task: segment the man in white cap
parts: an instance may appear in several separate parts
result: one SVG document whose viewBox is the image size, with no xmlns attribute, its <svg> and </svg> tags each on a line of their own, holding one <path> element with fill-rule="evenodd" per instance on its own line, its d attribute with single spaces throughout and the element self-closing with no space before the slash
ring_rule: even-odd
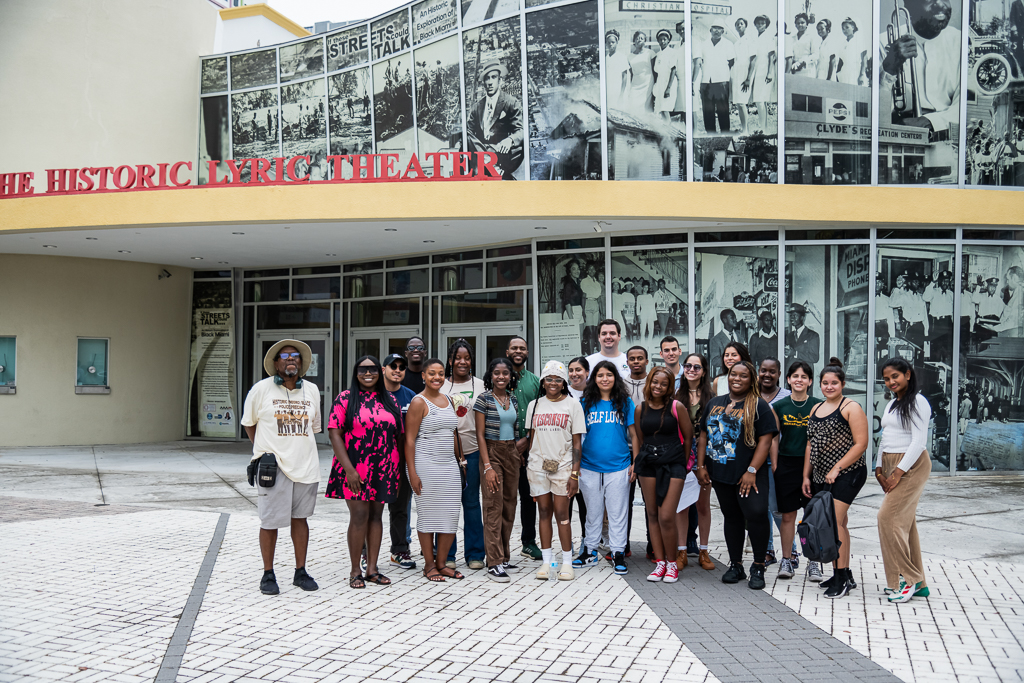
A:
<svg viewBox="0 0 1024 683">
<path fill-rule="evenodd" d="M 513 174 L 524 161 L 524 132 L 522 107 L 519 101 L 502 90 L 503 79 L 509 74 L 507 68 L 498 61 L 493 59 L 483 66 L 481 73 L 485 95 L 470 109 L 467 124 L 468 147 L 470 152 L 490 151 L 497 155 L 497 166 L 504 180 L 513 180 Z M 474 154 L 470 162 L 475 165 L 476 159 Z"/>
<path fill-rule="evenodd" d="M 320 475 L 319 459 L 314 434 L 321 432 L 320 392 L 317 386 L 301 378 L 309 369 L 312 359 L 311 347 L 300 341 L 286 338 L 272 345 L 264 357 L 264 368 L 269 376 L 255 384 L 246 397 L 241 423 L 253 444 L 253 456 L 257 485 L 260 522 L 260 544 L 264 567 L 260 588 L 262 593 L 272 595 L 280 593 L 273 567 L 278 529 L 290 527 L 296 560 L 293 584 L 306 591 L 318 590 L 318 586 L 305 568 L 309 532 L 307 518 L 313 514 Z"/>
</svg>

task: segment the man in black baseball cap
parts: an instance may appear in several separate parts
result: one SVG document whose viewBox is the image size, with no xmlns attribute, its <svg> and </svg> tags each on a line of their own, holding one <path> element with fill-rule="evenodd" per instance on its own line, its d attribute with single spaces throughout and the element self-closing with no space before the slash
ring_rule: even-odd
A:
<svg viewBox="0 0 1024 683">
<path fill-rule="evenodd" d="M 400 484 L 398 496 L 395 502 L 389 504 L 389 523 L 391 540 L 390 559 L 391 564 L 406 569 L 413 569 L 417 566 L 410 556 L 411 530 L 409 526 L 411 511 L 411 487 L 409 483 L 404 456 L 404 439 L 398 445 L 400 456 Z M 408 368 L 408 364 L 405 357 L 395 352 L 384 358 L 382 365 L 385 388 L 395 400 L 404 417 L 410 402 L 416 395 L 414 391 L 402 383 Z"/>
</svg>

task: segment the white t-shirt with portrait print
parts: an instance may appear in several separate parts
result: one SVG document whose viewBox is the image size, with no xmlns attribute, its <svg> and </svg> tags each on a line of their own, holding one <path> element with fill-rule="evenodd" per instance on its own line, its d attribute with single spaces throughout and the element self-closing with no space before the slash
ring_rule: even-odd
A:
<svg viewBox="0 0 1024 683">
<path fill-rule="evenodd" d="M 563 464 L 572 459 L 573 435 L 587 433 L 586 419 L 580 402 L 571 396 L 566 396 L 558 401 L 551 401 L 545 395 L 529 403 L 525 423 L 527 430 L 533 431 L 530 453 L 531 459 L 536 458 L 537 463 L 545 459 L 558 461 Z"/>
<path fill-rule="evenodd" d="M 276 457 L 280 471 L 294 482 L 302 484 L 320 483 L 320 471 L 317 447 L 314 434 L 322 432 L 322 421 L 320 405 L 320 393 L 318 387 L 308 380 L 303 380 L 302 385 L 291 391 L 283 385 L 275 384 L 275 377 L 267 377 L 254 385 L 246 397 L 241 422 L 242 426 L 256 426 L 252 460 L 266 453 L 273 453 Z"/>
</svg>

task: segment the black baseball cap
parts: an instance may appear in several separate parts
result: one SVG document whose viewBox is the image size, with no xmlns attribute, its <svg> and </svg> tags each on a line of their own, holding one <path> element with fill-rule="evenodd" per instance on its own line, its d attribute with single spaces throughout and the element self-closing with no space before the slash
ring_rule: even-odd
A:
<svg viewBox="0 0 1024 683">
<path fill-rule="evenodd" d="M 389 366 L 396 361 L 399 361 L 402 366 L 408 367 L 408 363 L 406 359 L 402 354 L 392 353 L 387 356 L 382 363 L 382 366 L 385 367 Z"/>
</svg>

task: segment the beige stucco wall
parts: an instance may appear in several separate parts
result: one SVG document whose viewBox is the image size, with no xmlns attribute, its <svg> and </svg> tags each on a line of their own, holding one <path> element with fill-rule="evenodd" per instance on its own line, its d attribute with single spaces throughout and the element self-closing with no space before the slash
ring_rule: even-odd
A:
<svg viewBox="0 0 1024 683">
<path fill-rule="evenodd" d="M 0 81 L 4 105 L 0 110 L 0 173 L 34 171 L 36 193 L 46 190 L 45 169 L 196 160 L 198 130 L 199 55 L 212 53 L 218 20 L 217 9 L 206 0 L 36 0 L 6 0 L 0 3 Z"/>
<path fill-rule="evenodd" d="M 17 335 L 17 394 L 0 396 L 0 446 L 135 443 L 180 439 L 184 436 L 189 347 L 189 326 L 191 270 L 166 266 L 173 277 L 157 280 L 163 266 L 107 260 L 0 254 L 0 336 Z M 112 393 L 106 395 L 75 395 L 77 337 L 110 337 L 109 381 Z"/>
</svg>

